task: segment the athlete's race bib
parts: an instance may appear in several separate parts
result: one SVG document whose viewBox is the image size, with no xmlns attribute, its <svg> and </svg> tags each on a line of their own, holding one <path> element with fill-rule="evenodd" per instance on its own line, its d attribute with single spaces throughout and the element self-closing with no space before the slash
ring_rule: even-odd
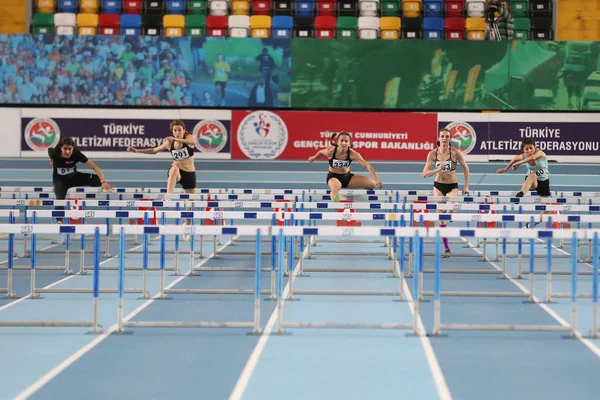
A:
<svg viewBox="0 0 600 400">
<path fill-rule="evenodd" d="M 545 175 L 547 171 L 547 169 L 543 168 L 541 168 L 535 171 L 537 177 Z"/>
<path fill-rule="evenodd" d="M 350 162 L 347 160 L 338 160 L 334 159 L 332 162 L 332 166 L 333 168 L 342 169 L 347 168 L 350 166 Z"/>
<path fill-rule="evenodd" d="M 442 172 L 447 172 L 452 170 L 452 162 L 447 160 L 448 161 L 444 161 L 443 164 L 439 161 L 436 162 L 436 168 L 439 167 L 441 166 L 439 165 L 443 165 Z"/>
<path fill-rule="evenodd" d="M 184 160 L 190 157 L 187 146 L 186 148 L 185 146 L 184 148 L 176 150 L 171 150 L 172 158 L 175 160 Z"/>
<path fill-rule="evenodd" d="M 57 168 L 57 173 L 60 175 L 69 175 L 75 173 L 75 167 L 64 167 L 62 168 Z"/>
</svg>

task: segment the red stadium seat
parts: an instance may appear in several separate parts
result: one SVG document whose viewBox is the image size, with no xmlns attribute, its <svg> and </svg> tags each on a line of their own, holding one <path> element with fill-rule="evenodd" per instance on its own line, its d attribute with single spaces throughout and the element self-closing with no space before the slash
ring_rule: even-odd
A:
<svg viewBox="0 0 600 400">
<path fill-rule="evenodd" d="M 207 36 L 214 37 L 227 37 L 228 23 L 228 16 L 207 16 L 206 22 L 207 30 Z"/>
<path fill-rule="evenodd" d="M 118 35 L 120 32 L 120 15 L 116 14 L 99 14 L 99 21 L 98 25 L 99 27 L 100 35 L 108 35 L 106 36 Z"/>
<path fill-rule="evenodd" d="M 330 39 L 335 38 L 336 22 L 336 18 L 333 16 L 326 16 L 320 15 L 315 18 L 315 23 L 316 37 L 322 39 Z"/>
</svg>

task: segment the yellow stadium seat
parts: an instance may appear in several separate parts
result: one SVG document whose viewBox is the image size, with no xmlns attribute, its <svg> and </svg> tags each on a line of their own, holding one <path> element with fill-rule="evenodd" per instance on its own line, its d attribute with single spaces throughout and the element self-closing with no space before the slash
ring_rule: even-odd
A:
<svg viewBox="0 0 600 400">
<path fill-rule="evenodd" d="M 56 4 L 55 0 L 37 0 L 36 5 L 37 11 L 41 13 L 51 14 L 55 12 L 55 8 Z"/>
<path fill-rule="evenodd" d="M 251 37 L 256 38 L 266 38 L 270 37 L 271 23 L 271 16 L 259 15 L 250 15 L 250 21 Z"/>
<path fill-rule="evenodd" d="M 403 17 L 408 18 L 420 18 L 421 14 L 422 7 L 421 0 L 402 0 L 402 13 Z"/>
<path fill-rule="evenodd" d="M 232 15 L 249 15 L 249 2 L 244 0 L 233 0 L 231 4 Z"/>
<path fill-rule="evenodd" d="M 185 15 L 165 15 L 163 18 L 163 22 L 164 32 L 165 36 L 170 37 L 178 37 L 183 36 L 185 25 Z"/>
<path fill-rule="evenodd" d="M 386 40 L 391 40 L 398 39 L 401 25 L 401 19 L 398 17 L 392 17 L 386 16 L 388 17 L 380 17 L 380 38 Z"/>
<path fill-rule="evenodd" d="M 99 9 L 99 0 L 81 0 L 80 3 L 80 13 L 93 13 L 97 14 Z"/>
<path fill-rule="evenodd" d="M 88 13 L 78 13 L 77 16 L 77 23 L 78 31 L 79 35 L 96 35 L 98 26 L 98 14 Z"/>
<path fill-rule="evenodd" d="M 467 18 L 466 21 L 465 26 L 467 34 L 467 40 L 484 40 L 485 32 L 487 24 L 485 18 Z"/>
</svg>

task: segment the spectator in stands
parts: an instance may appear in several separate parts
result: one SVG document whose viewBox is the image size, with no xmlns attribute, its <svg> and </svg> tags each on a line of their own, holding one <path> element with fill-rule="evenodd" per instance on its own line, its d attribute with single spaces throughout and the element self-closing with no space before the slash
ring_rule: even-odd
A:
<svg viewBox="0 0 600 400">
<path fill-rule="evenodd" d="M 273 59 L 269 54 L 267 48 L 263 48 L 261 53 L 255 58 L 259 63 L 259 70 L 264 81 L 268 86 L 271 81 L 271 75 L 275 67 L 275 63 Z"/>
<path fill-rule="evenodd" d="M 488 24 L 486 28 L 485 35 L 485 40 L 513 40 L 514 22 L 514 17 L 510 11 L 510 7 L 507 1 L 500 1 L 492 0 L 487 4 L 486 13 L 486 17 Z"/>
</svg>

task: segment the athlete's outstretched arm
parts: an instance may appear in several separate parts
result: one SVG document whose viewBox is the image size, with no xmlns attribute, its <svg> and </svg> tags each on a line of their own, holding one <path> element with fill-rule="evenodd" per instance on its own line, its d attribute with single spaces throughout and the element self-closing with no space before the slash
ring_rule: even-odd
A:
<svg viewBox="0 0 600 400">
<path fill-rule="evenodd" d="M 513 169 L 517 169 L 515 168 L 530 161 L 537 160 L 535 159 L 547 157 L 546 156 L 546 155 L 543 151 L 539 150 L 535 151 L 530 157 L 523 157 L 523 159 L 519 161 L 514 163 Z"/>
<path fill-rule="evenodd" d="M 374 169 L 361 155 L 361 154 L 354 150 L 350 149 L 350 155 L 351 159 L 357 161 L 362 166 L 369 171 L 369 172 L 372 176 L 378 188 L 381 189 L 383 186 Z"/>
<path fill-rule="evenodd" d="M 101 169 L 92 161 L 88 159 L 88 161 L 84 164 L 87 166 L 91 169 L 95 171 L 99 178 L 101 182 L 101 186 L 104 191 L 110 192 L 112 191 L 112 187 L 106 180 Z"/>
<path fill-rule="evenodd" d="M 194 135 L 189 134 L 184 137 L 185 138 L 180 139 L 173 136 L 167 137 L 167 141 L 172 142 L 174 141 L 186 144 L 192 147 L 196 145 L 196 141 L 193 136 Z"/>
<path fill-rule="evenodd" d="M 441 166 L 434 169 L 431 169 L 431 165 L 433 164 L 434 158 L 434 153 L 432 150 L 428 155 L 422 174 L 424 178 L 428 178 L 437 174 L 442 171 L 443 167 L 441 164 Z"/>
<path fill-rule="evenodd" d="M 506 172 L 511 166 L 512 165 L 516 163 L 525 156 L 523 155 L 525 154 L 520 154 L 516 156 L 503 168 L 501 168 L 497 170 L 497 173 L 501 173 L 499 174 Z"/>
<path fill-rule="evenodd" d="M 328 155 L 329 149 L 320 149 L 315 155 L 308 158 L 308 162 L 311 163 L 318 158 L 318 157 L 323 156 L 327 157 Z"/>
<path fill-rule="evenodd" d="M 457 160 L 463 168 L 464 172 L 465 182 L 463 187 L 462 192 L 463 195 L 467 194 L 469 190 L 470 176 L 470 170 L 468 165 L 461 152 L 457 150 Z"/>
<path fill-rule="evenodd" d="M 130 152 L 136 153 L 151 154 L 155 154 L 163 150 L 164 150 L 168 149 L 169 141 L 165 140 L 160 146 L 152 148 L 141 149 L 135 148 L 131 146 L 127 147 L 127 151 Z"/>
</svg>

